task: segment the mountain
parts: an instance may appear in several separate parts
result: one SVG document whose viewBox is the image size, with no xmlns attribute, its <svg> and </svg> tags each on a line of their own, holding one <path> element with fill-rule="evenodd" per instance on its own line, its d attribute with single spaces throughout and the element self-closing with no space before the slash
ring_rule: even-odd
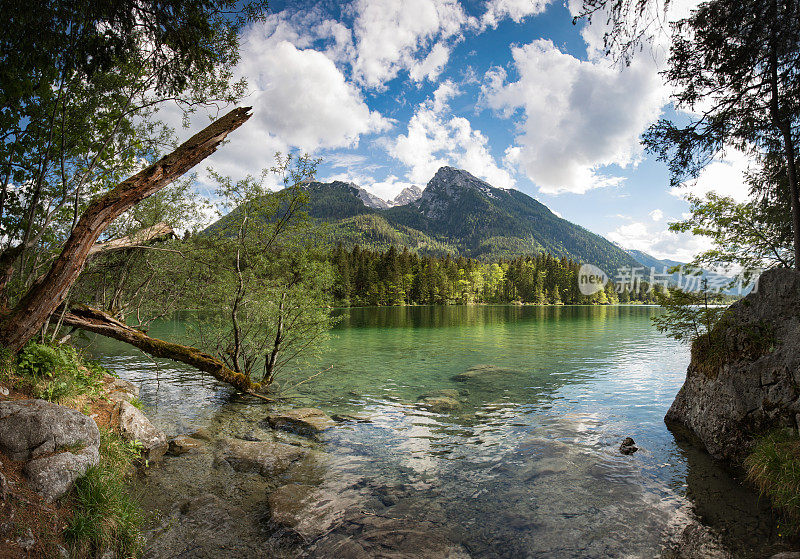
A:
<svg viewBox="0 0 800 559">
<path fill-rule="evenodd" d="M 423 190 L 413 184 L 412 186 L 404 188 L 393 200 L 389 202 L 389 206 L 395 206 L 408 204 L 417 200 L 422 196 Z"/>
<path fill-rule="evenodd" d="M 419 196 L 410 188 L 392 201 L 410 201 L 392 206 L 371 195 L 356 185 L 339 181 L 328 183 L 313 182 L 306 185 L 310 200 L 308 210 L 311 216 L 328 224 L 326 229 L 329 241 L 383 250 L 393 245 L 424 253 L 458 255 L 483 259 L 523 255 L 545 251 L 551 254 L 597 265 L 611 275 L 619 268 L 639 265 L 633 257 L 604 238 L 555 215 L 544 205 L 520 191 L 497 188 L 465 171 L 449 167 L 441 167 Z"/>
</svg>

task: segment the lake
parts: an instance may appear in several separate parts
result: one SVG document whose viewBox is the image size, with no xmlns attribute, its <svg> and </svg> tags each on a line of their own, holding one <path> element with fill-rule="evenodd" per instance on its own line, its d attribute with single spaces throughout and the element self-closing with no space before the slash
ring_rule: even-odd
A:
<svg viewBox="0 0 800 559">
<path fill-rule="evenodd" d="M 348 309 L 319 356 L 284 373 L 282 380 L 290 385 L 329 367 L 326 372 L 298 387 L 291 405 L 319 407 L 340 422 L 315 441 L 270 430 L 262 421 L 272 406 L 231 395 L 229 390 L 195 371 L 164 360 L 154 360 L 123 344 L 97 338 L 89 346 L 100 362 L 139 386 L 147 415 L 170 437 L 204 427 L 216 437 L 284 441 L 307 448 L 309 456 L 275 479 L 231 471 L 214 458 L 214 452 L 168 458 L 136 485 L 154 526 L 174 524 L 187 509 L 175 506 L 191 497 L 212 494 L 235 506 L 249 520 L 232 524 L 228 554 L 275 556 L 359 556 L 360 550 L 388 556 L 515 557 L 658 557 L 665 538 L 693 513 L 718 533 L 735 557 L 760 557 L 779 548 L 777 522 L 759 497 L 712 463 L 705 454 L 673 438 L 662 419 L 683 381 L 689 358 L 688 348 L 658 333 L 649 321 L 659 308 L 639 306 L 577 307 L 459 306 Z M 156 324 L 150 334 L 170 338 L 183 331 L 181 322 Z M 284 505 L 268 496 L 285 487 L 303 489 Z M 619 454 L 620 442 L 629 435 L 641 450 L 630 456 Z M 297 523 L 293 531 L 275 522 L 276 518 Z"/>
</svg>

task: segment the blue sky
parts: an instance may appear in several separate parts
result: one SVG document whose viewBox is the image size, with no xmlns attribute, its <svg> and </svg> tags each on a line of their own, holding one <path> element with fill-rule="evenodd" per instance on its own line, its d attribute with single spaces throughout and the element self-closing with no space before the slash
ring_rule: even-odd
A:
<svg viewBox="0 0 800 559">
<path fill-rule="evenodd" d="M 729 152 L 727 160 L 714 163 L 697 181 L 678 192 L 670 188 L 665 166 L 642 151 L 639 135 L 660 116 L 676 116 L 669 103 L 669 91 L 659 75 L 669 45 L 665 36 L 655 39 L 655 49 L 635 58 L 629 67 L 618 66 L 602 54 L 603 21 L 571 23 L 578 5 L 546 0 L 353 0 L 349 2 L 271 2 L 268 20 L 248 28 L 242 38 L 242 61 L 235 72 L 248 80 L 255 117 L 211 161 L 220 171 L 237 177 L 268 166 L 274 152 L 305 151 L 323 159 L 317 178 L 350 180 L 388 200 L 410 183 L 423 187 L 441 164 L 463 168 L 499 187 L 519 189 L 543 202 L 556 213 L 622 245 L 682 261 L 707 245 L 703 240 L 666 232 L 668 222 L 679 218 L 689 208 L 680 193 L 714 190 L 742 198 L 741 172 L 748 164 L 741 155 Z M 689 7 L 676 1 L 678 11 Z"/>
</svg>

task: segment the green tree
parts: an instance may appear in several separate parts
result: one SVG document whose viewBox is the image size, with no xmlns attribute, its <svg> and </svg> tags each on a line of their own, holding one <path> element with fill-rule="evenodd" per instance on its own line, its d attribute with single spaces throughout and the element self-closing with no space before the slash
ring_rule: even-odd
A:
<svg viewBox="0 0 800 559">
<path fill-rule="evenodd" d="M 779 170 L 780 176 L 761 184 L 773 193 L 779 192 L 784 178 L 786 186 L 783 204 L 790 210 L 793 242 L 792 266 L 800 266 L 800 200 L 798 192 L 797 149 L 800 131 L 800 30 L 800 3 L 796 0 L 708 0 L 673 26 L 673 44 L 665 77 L 675 91 L 674 100 L 679 108 L 700 108 L 700 114 L 684 126 L 663 118 L 646 133 L 644 141 L 647 147 L 668 163 L 675 184 L 694 178 L 711 159 L 731 147 L 744 151 L 758 161 L 767 175 L 771 164 Z"/>
<path fill-rule="evenodd" d="M 243 110 L 221 119 L 228 128 L 214 128 L 215 136 L 195 138 L 194 153 L 186 147 L 162 165 L 119 183 L 128 174 L 158 160 L 164 148 L 174 147 L 174 137 L 157 119 L 157 110 L 172 101 L 187 113 L 199 107 L 231 103 L 244 94 L 244 83 L 233 81 L 231 71 L 238 58 L 238 32 L 246 22 L 260 16 L 264 4 L 217 0 L 187 3 L 176 0 L 122 0 L 118 2 L 67 1 L 49 2 L 33 7 L 22 2 L 4 2 L 2 11 L 6 23 L 0 41 L 0 195 L 0 308 L 0 331 L 0 343 L 14 350 L 22 346 L 65 298 L 84 263 L 83 255 L 116 217 L 177 177 L 213 151 L 227 133 L 248 118 Z"/>
<path fill-rule="evenodd" d="M 199 301 L 194 297 L 185 304 L 197 307 L 199 319 L 195 334 L 199 346 L 217 356 L 234 371 L 250 378 L 259 370 L 261 384 L 269 386 L 281 368 L 312 350 L 324 341 L 332 322 L 328 308 L 333 281 L 333 271 L 329 263 L 314 255 L 312 225 L 303 207 L 307 200 L 307 193 L 301 186 L 314 176 L 316 162 L 304 157 L 297 160 L 295 166 L 287 156 L 272 171 L 284 174 L 285 188 L 273 194 L 265 186 L 266 171 L 258 178 L 250 176 L 237 182 L 214 173 L 218 186 L 217 193 L 231 211 L 209 233 L 195 237 L 197 247 L 194 257 L 198 264 L 192 282 L 204 295 Z"/>
</svg>

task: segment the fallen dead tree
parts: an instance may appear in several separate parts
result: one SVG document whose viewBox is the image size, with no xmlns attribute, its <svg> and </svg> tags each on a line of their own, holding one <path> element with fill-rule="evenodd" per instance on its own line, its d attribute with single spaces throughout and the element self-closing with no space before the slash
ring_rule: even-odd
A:
<svg viewBox="0 0 800 559">
<path fill-rule="evenodd" d="M 229 368 L 220 360 L 196 348 L 173 343 L 151 337 L 145 333 L 129 326 L 100 310 L 85 306 L 78 306 L 71 309 L 63 314 L 63 324 L 118 340 L 131 345 L 152 356 L 170 359 L 187 364 L 210 375 L 220 381 L 228 384 L 242 392 L 266 400 L 271 400 L 258 393 L 260 385 L 251 381 L 248 377 Z"/>
<path fill-rule="evenodd" d="M 91 202 L 81 216 L 59 254 L 44 277 L 35 283 L 23 297 L 9 310 L 0 307 L 0 345 L 13 353 L 19 351 L 41 328 L 49 317 L 64 302 L 71 287 L 82 271 L 90 252 L 100 236 L 115 219 L 144 199 L 166 186 L 216 151 L 230 132 L 235 130 L 250 118 L 250 107 L 236 108 L 214 122 L 182 144 L 174 151 L 111 189 Z M 0 252 L 0 291 L 5 288 L 15 261 L 23 251 L 24 243 Z M 0 304 L 4 304 L 4 293 L 0 293 Z"/>
</svg>

